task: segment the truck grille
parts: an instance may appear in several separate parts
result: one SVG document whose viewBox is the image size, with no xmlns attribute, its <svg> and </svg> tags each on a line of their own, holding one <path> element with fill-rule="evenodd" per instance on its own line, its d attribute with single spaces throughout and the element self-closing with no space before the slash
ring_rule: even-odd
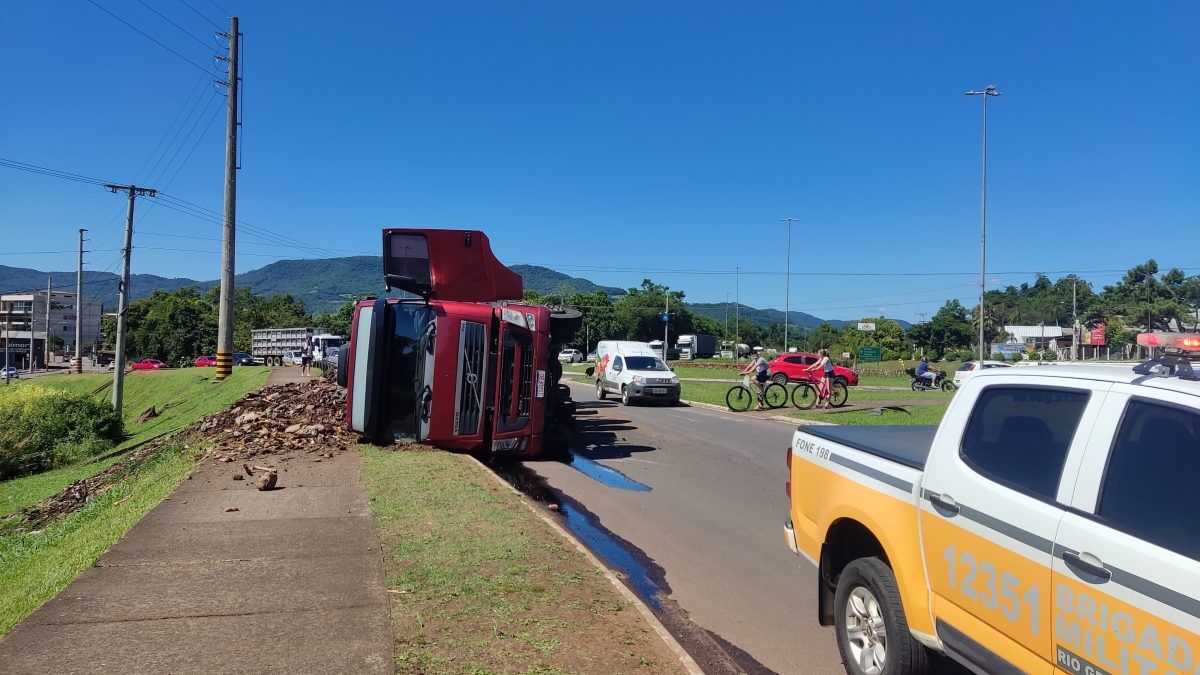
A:
<svg viewBox="0 0 1200 675">
<path fill-rule="evenodd" d="M 527 344 L 524 348 L 522 354 L 521 379 L 520 384 L 518 404 L 518 417 L 526 418 L 530 416 L 530 411 L 533 381 L 533 353 L 531 345 Z"/>
<path fill-rule="evenodd" d="M 460 326 L 458 369 L 454 431 L 454 435 L 473 435 L 478 433 L 482 414 L 485 385 L 485 359 L 487 351 L 486 329 L 484 324 L 466 321 L 462 321 Z"/>
</svg>

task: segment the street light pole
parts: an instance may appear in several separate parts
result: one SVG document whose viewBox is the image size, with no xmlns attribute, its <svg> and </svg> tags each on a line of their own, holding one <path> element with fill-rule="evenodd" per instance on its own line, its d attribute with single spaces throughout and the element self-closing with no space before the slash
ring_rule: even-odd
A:
<svg viewBox="0 0 1200 675">
<path fill-rule="evenodd" d="M 981 365 L 985 357 L 985 328 L 984 299 L 986 284 L 986 224 L 987 202 L 987 102 L 989 97 L 1001 95 L 994 85 L 989 85 L 982 91 L 970 90 L 964 93 L 969 96 L 981 95 L 983 100 L 982 163 L 981 198 L 981 261 L 979 311 L 979 357 Z"/>
<path fill-rule="evenodd" d="M 791 224 L 799 219 L 788 217 L 779 220 L 787 223 L 787 259 L 785 287 L 785 317 L 783 347 L 783 353 L 788 353 L 788 340 L 789 324 L 790 302 L 790 271 L 791 249 Z"/>
</svg>

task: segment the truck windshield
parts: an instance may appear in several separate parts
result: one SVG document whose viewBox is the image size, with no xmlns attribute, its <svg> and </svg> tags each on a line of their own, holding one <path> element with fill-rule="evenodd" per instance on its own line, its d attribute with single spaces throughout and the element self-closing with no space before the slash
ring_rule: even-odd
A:
<svg viewBox="0 0 1200 675">
<path fill-rule="evenodd" d="M 630 356 L 625 358 L 627 369 L 631 370 L 646 371 L 665 371 L 669 370 L 663 362 L 658 357 L 644 356 Z"/>
<path fill-rule="evenodd" d="M 424 378 L 425 350 L 426 344 L 432 337 L 427 329 L 434 317 L 430 308 L 423 303 L 402 303 L 389 304 L 393 335 L 387 356 L 388 420 L 390 433 L 397 439 L 416 440 L 420 429 L 420 411 Z"/>
</svg>

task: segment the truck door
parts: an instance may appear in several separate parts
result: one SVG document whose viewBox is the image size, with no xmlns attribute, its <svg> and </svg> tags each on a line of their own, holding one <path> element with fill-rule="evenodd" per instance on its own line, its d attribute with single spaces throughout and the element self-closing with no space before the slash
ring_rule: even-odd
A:
<svg viewBox="0 0 1200 675">
<path fill-rule="evenodd" d="M 968 414 L 948 417 L 939 432 L 923 479 L 919 517 L 936 630 L 948 653 L 984 672 L 1050 673 L 1051 554 L 1057 529 L 1074 484 L 1071 457 L 1081 457 L 1088 433 L 1076 434 L 1079 429 L 1090 430 L 1099 408 L 1089 383 L 1065 387 L 1061 378 L 1012 377 L 994 380 L 967 404 Z M 959 447 L 939 447 L 944 441 Z"/>
<path fill-rule="evenodd" d="M 387 375 L 383 371 L 387 345 L 386 316 L 386 299 L 361 302 L 355 307 L 348 359 L 350 367 L 347 373 L 347 423 L 350 428 L 372 438 L 381 436 L 385 416 L 383 394 Z"/>
<path fill-rule="evenodd" d="M 1200 664 L 1200 525 L 1197 519 L 1196 477 L 1200 471 L 1200 419 L 1193 396 L 1155 389 L 1153 399 L 1144 398 L 1145 387 L 1114 384 L 1083 464 L 1072 504 L 1076 509 L 1064 517 L 1054 545 L 1053 578 L 1053 648 L 1059 673 L 1194 673 Z"/>
<path fill-rule="evenodd" d="M 624 360 L 622 356 L 614 355 L 608 367 L 605 371 L 605 387 L 610 391 L 619 393 L 621 388 L 621 379 L 624 368 Z"/>
</svg>

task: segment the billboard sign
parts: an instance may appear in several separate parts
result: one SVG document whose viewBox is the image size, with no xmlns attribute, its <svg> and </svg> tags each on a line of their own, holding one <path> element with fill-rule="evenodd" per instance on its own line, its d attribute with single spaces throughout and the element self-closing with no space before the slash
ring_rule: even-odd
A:
<svg viewBox="0 0 1200 675">
<path fill-rule="evenodd" d="M 872 332 L 876 330 L 876 324 L 873 322 L 859 322 L 857 325 L 857 330 L 865 332 Z"/>
</svg>

